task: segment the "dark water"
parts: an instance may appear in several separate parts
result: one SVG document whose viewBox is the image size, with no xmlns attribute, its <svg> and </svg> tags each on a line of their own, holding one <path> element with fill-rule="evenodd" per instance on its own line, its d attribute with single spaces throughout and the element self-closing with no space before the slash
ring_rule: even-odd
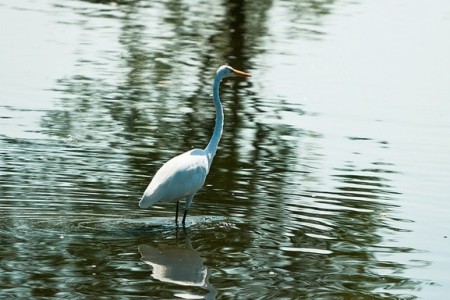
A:
<svg viewBox="0 0 450 300">
<path fill-rule="evenodd" d="M 442 299 L 449 291 L 449 236 L 450 114 L 448 74 L 450 46 L 450 4 L 445 1 L 240 1 L 0 1 L 0 298 L 131 298 L 170 299 Z M 211 83 L 216 68 L 224 62 L 253 74 L 251 79 L 228 81 L 221 86 L 226 122 L 220 147 L 204 188 L 194 198 L 186 229 L 174 228 L 174 203 L 162 204 L 148 210 L 138 209 L 138 201 L 154 173 L 167 159 L 192 148 L 205 148 L 212 130 L 215 115 L 211 101 Z"/>
</svg>

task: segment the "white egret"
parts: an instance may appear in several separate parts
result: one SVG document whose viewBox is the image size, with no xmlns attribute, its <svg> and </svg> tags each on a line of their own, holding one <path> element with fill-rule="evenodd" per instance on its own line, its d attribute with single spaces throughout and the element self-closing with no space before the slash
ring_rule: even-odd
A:
<svg viewBox="0 0 450 300">
<path fill-rule="evenodd" d="M 215 127 L 210 141 L 205 149 L 195 149 L 188 151 L 173 158 L 167 162 L 159 169 L 146 189 L 139 203 L 139 208 L 148 208 L 161 201 L 177 201 L 175 222 L 178 224 L 178 215 L 179 201 L 185 198 L 185 207 L 182 222 L 184 226 L 186 216 L 195 194 L 203 185 L 211 166 L 212 161 L 216 153 L 220 139 L 222 135 L 224 122 L 224 115 L 219 93 L 219 89 L 220 83 L 223 78 L 236 76 L 245 77 L 251 77 L 251 74 L 236 70 L 229 66 L 225 65 L 218 68 L 213 83 L 213 101 L 216 113 Z"/>
</svg>

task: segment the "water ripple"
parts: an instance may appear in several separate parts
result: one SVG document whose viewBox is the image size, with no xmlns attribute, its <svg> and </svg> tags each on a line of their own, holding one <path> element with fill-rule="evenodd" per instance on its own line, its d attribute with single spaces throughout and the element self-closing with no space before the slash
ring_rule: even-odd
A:
<svg viewBox="0 0 450 300">
<path fill-rule="evenodd" d="M 369 60 L 373 36 L 389 37 L 378 30 L 395 24 L 395 16 L 386 25 L 353 24 L 363 16 L 379 16 L 377 2 L 363 3 L 311 1 L 202 1 L 193 6 L 186 2 L 147 1 L 26 1 L 1 5 L 2 42 L 12 47 L 4 47 L 0 113 L 0 220 L 0 297 L 33 298 L 137 297 L 255 299 L 413 298 L 426 286 L 438 285 L 427 278 L 430 265 L 445 283 L 445 272 L 435 267 L 447 263 L 446 245 L 409 216 L 414 209 L 435 220 L 438 200 L 445 198 L 446 149 L 443 137 L 448 136 L 444 109 L 430 109 L 447 96 L 430 94 L 430 88 L 446 76 L 431 76 L 421 96 L 428 110 L 410 109 L 420 103 L 410 74 L 432 74 L 416 63 L 418 72 L 399 73 L 401 62 L 395 54 L 395 76 L 381 76 L 380 60 Z M 214 67 L 226 62 L 255 75 L 250 80 L 225 80 L 221 90 L 225 112 L 224 134 L 204 188 L 198 192 L 190 209 L 186 229 L 174 226 L 175 203 L 161 203 L 149 210 L 139 210 L 137 202 L 157 169 L 170 158 L 189 149 L 206 146 L 212 132 L 215 111 L 210 97 Z M 191 255 L 196 272 L 176 281 L 178 258 L 170 253 Z M 425 252 L 414 238 L 422 231 L 440 248 L 438 255 Z M 164 264 L 151 254 L 159 251 L 167 255 Z M 353 48 L 357 35 L 362 42 Z M 410 14 L 399 13 L 406 21 Z M 403 91 L 412 91 L 402 100 Z"/>
</svg>

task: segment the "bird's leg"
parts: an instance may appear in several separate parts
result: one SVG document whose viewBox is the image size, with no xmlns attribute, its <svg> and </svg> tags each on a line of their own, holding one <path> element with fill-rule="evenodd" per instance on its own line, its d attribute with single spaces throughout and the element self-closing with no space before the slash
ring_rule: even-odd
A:
<svg viewBox="0 0 450 300">
<path fill-rule="evenodd" d="M 185 218 L 186 220 L 187 213 L 192 202 L 194 195 L 195 194 L 191 194 L 186 197 L 185 208 L 183 217 L 182 222 L 184 228 L 185 222 Z"/>
<path fill-rule="evenodd" d="M 178 217 L 179 205 L 179 201 L 177 201 L 176 207 L 176 211 L 175 222 L 177 226 L 178 224 Z"/>
<path fill-rule="evenodd" d="M 185 220 L 187 215 L 188 209 L 185 209 L 184 212 L 182 222 L 183 228 L 185 225 Z"/>
</svg>

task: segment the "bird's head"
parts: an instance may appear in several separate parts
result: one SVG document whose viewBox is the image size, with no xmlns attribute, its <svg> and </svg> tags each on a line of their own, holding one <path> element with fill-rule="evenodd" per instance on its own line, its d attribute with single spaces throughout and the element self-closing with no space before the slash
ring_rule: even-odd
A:
<svg viewBox="0 0 450 300">
<path fill-rule="evenodd" d="M 235 69 L 227 65 L 221 65 L 223 66 L 219 67 L 216 73 L 216 75 L 220 77 L 220 78 L 235 77 L 237 76 L 242 77 L 251 77 L 252 75 L 248 73 L 241 71 Z"/>
</svg>

